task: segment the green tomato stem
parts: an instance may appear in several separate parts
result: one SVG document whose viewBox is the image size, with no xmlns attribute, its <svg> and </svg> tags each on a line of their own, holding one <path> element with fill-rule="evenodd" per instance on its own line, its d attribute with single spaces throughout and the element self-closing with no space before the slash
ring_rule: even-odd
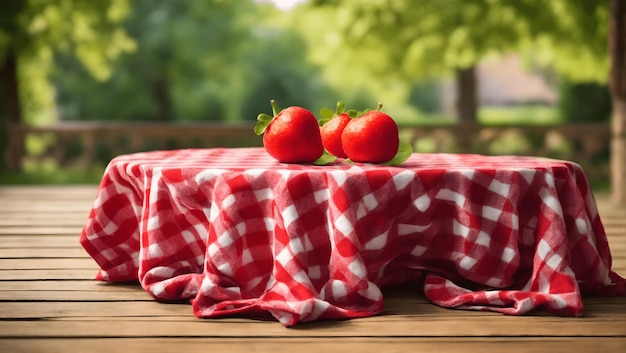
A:
<svg viewBox="0 0 626 353">
<path fill-rule="evenodd" d="M 272 107 L 273 115 L 276 116 L 278 115 L 280 111 L 275 100 L 271 100 L 270 103 Z"/>
<path fill-rule="evenodd" d="M 345 110 L 345 106 L 343 102 L 344 101 L 338 101 L 337 104 L 335 112 L 335 115 L 339 115 L 343 113 Z"/>
</svg>

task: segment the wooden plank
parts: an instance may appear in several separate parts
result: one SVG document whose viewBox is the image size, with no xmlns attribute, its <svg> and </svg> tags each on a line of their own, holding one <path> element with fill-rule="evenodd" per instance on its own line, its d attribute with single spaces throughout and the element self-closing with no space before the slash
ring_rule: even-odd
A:
<svg viewBox="0 0 626 353">
<path fill-rule="evenodd" d="M 56 201 L 42 201 L 34 200 L 30 201 L 24 200 L 9 200 L 0 198 L 0 214 L 5 214 L 18 217 L 22 216 L 26 212 L 41 212 L 39 213 L 49 212 L 52 214 L 69 214 L 75 216 L 87 216 L 93 207 L 93 201 L 77 201 L 69 199 L 64 199 Z"/>
<path fill-rule="evenodd" d="M 626 229 L 624 229 L 624 233 L 622 234 L 618 234 L 608 235 L 607 238 L 609 242 L 609 244 L 614 245 L 622 244 L 622 245 L 626 244 Z"/>
<path fill-rule="evenodd" d="M 522 336 L 555 337 L 589 336 L 600 337 L 626 337 L 626 318 L 569 318 L 529 316 L 517 317 L 500 315 L 466 316 L 461 313 L 451 316 L 382 316 L 340 321 L 320 321 L 299 325 L 289 330 L 275 321 L 260 321 L 241 319 L 202 319 L 192 318 L 169 321 L 151 319 L 149 314 L 142 313 L 133 308 L 137 316 L 135 320 L 127 319 L 117 320 L 113 317 L 102 317 L 91 321 L 78 318 L 62 320 L 0 320 L 0 337 L 59 337 L 63 338 L 78 337 L 185 337 L 201 336 L 222 337 L 297 337 L 306 336 L 323 338 L 332 337 L 408 337 L 416 336 L 435 337 L 465 337 L 488 336 L 513 337 Z M 172 320 L 178 317 L 173 309 Z M 138 306 L 146 303 L 137 302 Z"/>
<path fill-rule="evenodd" d="M 64 187 L 58 187 L 49 191 L 51 192 L 44 192 L 36 194 L 31 194 L 27 190 L 18 188 L 15 190 L 7 190 L 5 187 L 4 192 L 0 190 L 0 200 L 9 200 L 20 203 L 41 203 L 68 202 L 73 201 L 80 203 L 92 204 L 97 197 L 97 193 L 95 191 L 87 194 L 80 194 L 77 192 L 71 192 L 71 189 L 64 189 Z"/>
<path fill-rule="evenodd" d="M 43 258 L 90 258 L 87 252 L 80 247 L 73 246 L 68 248 L 44 248 L 40 247 L 34 248 L 0 248 L 0 259 L 14 259 Z"/>
<path fill-rule="evenodd" d="M 89 257 L 82 257 L 80 258 L 4 258 L 0 258 L 0 270 L 18 270 L 41 269 L 90 269 L 97 270 L 99 268 L 93 259 Z"/>
<path fill-rule="evenodd" d="M 54 185 L 22 185 L 0 186 L 0 196 L 5 196 L 28 195 L 35 197 L 38 197 L 42 195 L 73 195 L 84 198 L 89 198 L 97 193 L 97 185 L 91 184 L 85 184 L 81 185 L 60 185 L 62 186 Z"/>
<path fill-rule="evenodd" d="M 85 280 L 91 280 L 95 278 L 97 271 L 90 269 L 33 269 L 31 270 L 27 269 L 25 270 L 0 270 L 0 281 L 9 280 Z"/>
<path fill-rule="evenodd" d="M 27 259 L 0 259 L 0 270 L 18 270 L 41 269 L 85 269 L 98 270 L 99 268 L 93 259 L 89 258 L 31 258 Z"/>
<path fill-rule="evenodd" d="M 36 339 L 0 339 L 0 345 L 10 352 L 41 352 L 52 353 L 83 352 L 87 351 L 96 353 L 123 352 L 148 353 L 173 353 L 203 351 L 212 352 L 248 353 L 252 351 L 280 353 L 307 352 L 386 352 L 459 353 L 492 352 L 523 353 L 532 352 L 553 353 L 597 352 L 624 352 L 626 348 L 626 339 L 622 337 L 590 337 L 542 338 L 531 337 L 513 338 L 494 338 L 488 337 L 466 338 L 435 338 L 413 337 L 374 338 L 370 337 L 338 338 L 331 337 L 320 339 L 301 337 L 225 338 L 191 337 L 175 337 L 169 338 L 152 337 L 148 338 L 129 338 L 63 339 L 52 338 Z"/>
<path fill-rule="evenodd" d="M 585 309 L 582 317 L 556 317 L 542 312 L 520 317 L 484 312 L 443 309 L 431 304 L 414 284 L 384 289 L 385 315 L 346 321 L 321 321 L 288 329 L 276 322 L 257 321 L 244 318 L 212 319 L 197 319 L 190 304 L 166 304 L 157 302 L 137 284 L 108 284 L 92 280 L 97 272 L 97 265 L 78 244 L 79 235 L 95 197 L 96 185 L 82 188 L 49 187 L 0 188 L 0 345 L 2 351 L 52 352 L 61 351 L 153 351 L 164 352 L 191 349 L 220 349 L 234 352 L 255 350 L 279 352 L 289 350 L 315 351 L 340 348 L 349 351 L 462 351 L 467 353 L 488 351 L 527 352 L 626 351 L 626 297 L 584 297 Z M 626 271 L 626 212 L 607 208 L 610 213 L 602 213 L 613 256 L 614 270 L 623 275 Z M 3 206 L 6 200 L 19 199 L 18 210 Z"/>
<path fill-rule="evenodd" d="M 609 241 L 609 247 L 611 251 L 611 253 L 613 257 L 618 256 L 622 256 L 626 255 L 626 242 Z"/>
<path fill-rule="evenodd" d="M 616 266 L 615 264 L 612 268 L 612 270 L 624 278 L 626 278 L 626 265 L 621 264 L 621 265 Z"/>
<path fill-rule="evenodd" d="M 174 314 L 180 316 L 191 316 L 191 307 L 186 304 L 161 303 L 153 300 L 141 304 L 137 301 L 147 301 L 148 297 L 146 292 L 138 288 L 135 292 L 125 291 L 109 291 L 95 299 L 90 291 L 65 291 L 61 290 L 53 291 L 42 291 L 41 297 L 36 297 L 37 291 L 30 294 L 21 294 L 19 298 L 9 296 L 16 291 L 0 291 L 0 297 L 5 301 L 0 312 L 0 317 L 5 319 L 12 318 L 27 319 L 96 316 L 100 317 L 117 316 L 129 317 L 134 316 L 168 316 Z M 391 300 L 386 300 L 385 314 L 398 317 L 403 316 L 413 316 L 417 317 L 430 316 L 438 317 L 459 316 L 486 316 L 490 317 L 503 315 L 479 311 L 462 311 L 438 307 L 424 300 Z M 626 320 L 626 298 L 620 302 L 606 303 L 605 304 L 588 302 L 582 317 L 589 318 L 598 318 L 602 316 L 613 319 Z M 533 316 L 539 317 L 552 316 L 546 313 L 539 312 Z M 50 296 L 59 299 L 46 299 L 44 295 Z M 565 320 L 575 320 L 579 318 L 565 318 Z M 107 297 L 107 293 L 111 293 L 111 297 Z M 120 293 L 116 298 L 114 293 Z M 51 301 L 57 301 L 51 306 Z"/>
<path fill-rule="evenodd" d="M 60 302 L 3 302 L 0 311 L 0 318 L 5 319 L 28 319 L 82 317 L 96 316 L 97 317 L 125 317 L 166 316 L 189 317 L 193 317 L 191 304 L 170 304 L 160 303 L 153 300 L 149 302 L 139 301 L 68 302 L 64 301 Z M 139 290 L 136 294 L 140 294 Z"/>
<path fill-rule="evenodd" d="M 126 291 L 97 291 L 55 290 L 26 291 L 22 290 L 13 291 L 11 290 L 0 290 L 0 302 L 44 302 L 47 305 L 57 305 L 51 302 L 96 302 L 109 301 L 113 302 L 128 301 L 149 301 L 154 302 L 154 298 L 150 294 L 143 290 L 137 290 L 132 292 Z M 62 282 L 58 282 L 61 289 Z M 1 281 L 0 286 L 4 286 Z M 7 303 L 3 303 L 2 305 L 7 305 Z"/>
<path fill-rule="evenodd" d="M 33 292 L 58 290 L 69 291 L 84 291 L 91 292 L 96 291 L 105 293 L 113 291 L 116 292 L 123 292 L 136 293 L 143 290 L 138 283 L 111 283 L 88 279 L 90 280 L 63 280 L 65 281 L 45 280 L 15 281 L 7 280 L 0 282 L 0 291 L 33 291 Z"/>
<path fill-rule="evenodd" d="M 82 215 L 79 217 L 73 214 L 61 214 L 45 213 L 47 216 L 42 217 L 37 214 L 25 215 L 10 215 L 0 213 L 0 227 L 22 227 L 26 226 L 31 227 L 53 226 L 57 227 L 60 226 L 83 227 L 87 221 L 87 215 Z"/>
<path fill-rule="evenodd" d="M 0 235 L 6 234 L 7 235 L 26 235 L 30 234 L 43 235 L 57 235 L 72 234 L 79 235 L 84 227 L 82 226 L 71 225 L 73 226 L 14 226 L 0 227 Z"/>
<path fill-rule="evenodd" d="M 602 223 L 605 228 L 608 227 L 613 227 L 617 229 L 624 229 L 625 226 L 626 228 L 626 219 L 623 218 L 626 213 L 625 211 L 624 213 L 619 215 L 615 215 L 612 217 L 602 217 L 602 215 L 601 214 Z"/>
<path fill-rule="evenodd" d="M 605 229 L 608 239 L 610 240 L 614 238 L 622 238 L 626 237 L 626 226 L 618 226 L 612 225 L 614 226 L 605 227 Z"/>
<path fill-rule="evenodd" d="M 607 236 L 607 237 L 610 247 L 618 246 L 622 247 L 626 246 L 626 230 L 625 228 L 624 235 L 611 234 Z"/>
<path fill-rule="evenodd" d="M 1 281 L 0 286 L 0 301 L 24 301 L 112 301 L 155 300 L 144 291 L 138 283 L 107 283 L 99 281 Z M 440 308 L 433 305 L 425 298 L 419 288 L 415 288 L 409 291 L 403 288 L 396 290 L 389 288 L 384 288 L 385 312 L 391 314 L 430 315 L 434 313 L 441 315 L 458 315 L 456 311 Z M 584 301 L 586 306 L 585 315 L 603 315 L 610 314 L 619 316 L 626 315 L 626 297 L 585 297 Z M 482 312 L 468 312 L 465 316 L 470 313 L 483 314 Z"/>
<path fill-rule="evenodd" d="M 21 248 L 25 247 L 38 248 L 73 248 L 80 247 L 79 242 L 79 234 L 62 234 L 54 235 L 0 235 L 0 248 Z"/>
<path fill-rule="evenodd" d="M 60 196 L 70 199 L 81 200 L 94 200 L 98 191 L 98 186 L 94 184 L 86 184 L 84 185 L 25 185 L 27 186 L 20 185 L 0 186 L 0 198 L 20 199 L 23 200 L 27 199 L 44 201 L 53 200 L 58 200 Z"/>
<path fill-rule="evenodd" d="M 59 194 L 59 200 L 51 201 L 46 201 L 34 200 L 30 201 L 22 200 L 17 200 L 6 198 L 0 198 L 2 202 L 0 205 L 0 212 L 4 213 L 33 212 L 42 212 L 62 213 L 75 212 L 87 215 L 93 205 L 93 201 L 79 201 L 63 198 L 63 196 Z"/>
</svg>

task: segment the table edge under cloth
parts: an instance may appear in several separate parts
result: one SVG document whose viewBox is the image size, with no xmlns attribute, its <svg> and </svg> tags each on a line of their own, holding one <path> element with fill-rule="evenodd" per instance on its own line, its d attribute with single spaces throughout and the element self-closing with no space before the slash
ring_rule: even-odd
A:
<svg viewBox="0 0 626 353">
<path fill-rule="evenodd" d="M 400 167 L 338 162 L 328 166 L 282 164 L 271 159 L 261 148 L 219 148 L 148 152 L 118 156 L 108 164 L 79 242 L 100 266 L 96 279 L 110 282 L 137 281 L 157 300 L 190 300 L 195 315 L 204 318 L 237 315 L 276 319 L 286 326 L 319 319 L 342 319 L 376 315 L 384 310 L 381 287 L 421 278 L 427 299 L 443 307 L 494 311 L 517 316 L 539 308 L 557 315 L 580 315 L 583 309 L 582 292 L 598 295 L 625 295 L 625 280 L 611 270 L 611 253 L 593 195 L 581 166 L 573 162 L 531 157 L 415 153 Z"/>
</svg>

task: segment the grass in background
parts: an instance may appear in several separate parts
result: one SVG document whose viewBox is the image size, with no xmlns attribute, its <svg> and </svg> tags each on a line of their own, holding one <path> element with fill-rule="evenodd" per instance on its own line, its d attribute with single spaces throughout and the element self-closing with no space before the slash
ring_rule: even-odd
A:
<svg viewBox="0 0 626 353">
<path fill-rule="evenodd" d="M 478 117 L 478 122 L 485 125 L 513 125 L 517 124 L 524 125 L 538 125 L 559 124 L 565 122 L 563 118 L 559 112 L 557 107 L 553 106 L 537 105 L 521 105 L 510 107 L 484 107 L 479 110 Z"/>
<path fill-rule="evenodd" d="M 478 114 L 478 123 L 485 125 L 545 125 L 565 123 L 565 122 L 559 111 L 558 107 L 554 106 L 538 105 L 519 105 L 513 106 L 495 107 L 497 106 L 480 107 Z M 430 114 L 421 112 L 414 109 L 405 107 L 404 109 L 389 109 L 388 114 L 392 115 L 394 119 L 398 124 L 403 126 L 422 125 L 451 125 L 455 123 L 455 117 L 443 114 Z"/>
<path fill-rule="evenodd" d="M 86 184 L 98 184 L 104 172 L 104 167 L 101 166 L 89 168 L 77 167 L 61 167 L 51 160 L 45 160 L 43 161 L 25 161 L 22 172 L 15 172 L 3 170 L 0 171 L 0 185 L 36 185 L 40 184 L 57 185 Z"/>
</svg>

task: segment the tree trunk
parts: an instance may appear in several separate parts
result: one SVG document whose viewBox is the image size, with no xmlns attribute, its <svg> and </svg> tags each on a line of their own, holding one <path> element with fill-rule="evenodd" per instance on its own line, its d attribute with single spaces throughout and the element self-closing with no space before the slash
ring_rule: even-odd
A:
<svg viewBox="0 0 626 353">
<path fill-rule="evenodd" d="M 466 134 L 457 137 L 460 152 L 470 152 L 472 138 L 471 134 L 477 122 L 477 112 L 478 108 L 477 87 L 478 83 L 477 80 L 475 66 L 456 70 L 457 94 L 457 99 L 456 106 L 458 118 L 458 123 L 467 127 Z"/>
<path fill-rule="evenodd" d="M 169 93 L 169 84 L 168 79 L 164 77 L 154 79 L 151 83 L 151 90 L 153 99 L 157 107 L 157 114 L 156 119 L 160 121 L 169 121 L 173 120 L 173 116 L 172 112 L 171 101 Z"/>
<path fill-rule="evenodd" d="M 21 162 L 25 152 L 23 137 L 16 135 L 10 135 L 10 130 L 11 126 L 20 124 L 22 121 L 22 113 L 19 94 L 19 90 L 17 74 L 17 58 L 14 50 L 9 49 L 0 68 L 0 81 L 2 96 L 2 111 L 3 117 L 0 141 L 1 145 L 0 150 L 3 154 L 7 167 L 14 170 L 21 170 Z"/>
<path fill-rule="evenodd" d="M 621 206 L 626 205 L 626 2 L 619 0 L 611 0 L 610 5 L 609 38 L 609 49 L 611 61 L 611 67 L 609 84 L 611 93 L 612 103 L 611 132 L 611 177 L 612 199 L 613 203 Z"/>
</svg>

